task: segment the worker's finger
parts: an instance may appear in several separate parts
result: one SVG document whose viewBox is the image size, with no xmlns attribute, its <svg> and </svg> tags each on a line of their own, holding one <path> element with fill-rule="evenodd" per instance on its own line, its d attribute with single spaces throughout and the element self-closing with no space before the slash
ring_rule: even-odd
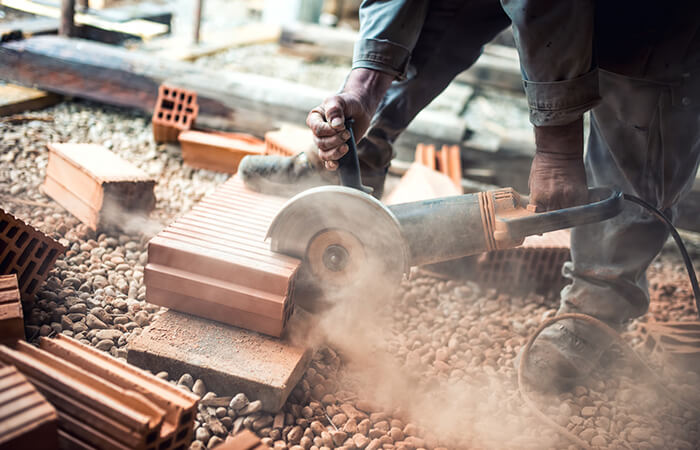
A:
<svg viewBox="0 0 700 450">
<path fill-rule="evenodd" d="M 333 149 L 342 145 L 350 138 L 350 132 L 347 130 L 345 130 L 332 136 L 324 137 L 320 137 L 314 136 L 314 141 L 318 149 L 327 151 Z"/>
<path fill-rule="evenodd" d="M 336 161 L 324 161 L 324 164 L 327 170 L 333 171 L 337 170 L 337 169 L 339 165 Z"/>
<path fill-rule="evenodd" d="M 345 112 L 346 104 L 344 99 L 340 96 L 336 95 L 328 98 L 323 102 L 322 107 L 325 112 L 325 118 L 332 128 L 336 130 L 344 130 Z"/>
<path fill-rule="evenodd" d="M 325 111 L 319 107 L 311 111 L 307 116 L 306 124 L 312 131 L 314 135 L 322 137 L 327 136 L 333 136 L 338 134 L 338 130 L 333 129 L 327 121 L 326 122 Z"/>
<path fill-rule="evenodd" d="M 319 156 L 321 160 L 328 161 L 336 161 L 340 159 L 348 150 L 348 146 L 344 143 L 343 145 L 329 150 L 323 151 L 325 150 L 319 150 Z"/>
</svg>

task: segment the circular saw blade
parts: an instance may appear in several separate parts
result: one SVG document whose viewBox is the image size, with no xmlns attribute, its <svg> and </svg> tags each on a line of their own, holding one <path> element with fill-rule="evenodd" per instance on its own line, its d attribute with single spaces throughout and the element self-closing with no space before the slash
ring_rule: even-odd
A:
<svg viewBox="0 0 700 450">
<path fill-rule="evenodd" d="M 288 201 L 273 220 L 268 231 L 268 236 L 271 240 L 271 250 L 299 258 L 304 261 L 297 285 L 304 292 L 318 292 L 324 298 L 320 301 L 332 304 L 369 295 L 387 294 L 397 286 L 403 274 L 408 271 L 408 254 L 398 221 L 388 208 L 373 197 L 355 189 L 338 186 L 324 186 L 302 192 Z"/>
</svg>

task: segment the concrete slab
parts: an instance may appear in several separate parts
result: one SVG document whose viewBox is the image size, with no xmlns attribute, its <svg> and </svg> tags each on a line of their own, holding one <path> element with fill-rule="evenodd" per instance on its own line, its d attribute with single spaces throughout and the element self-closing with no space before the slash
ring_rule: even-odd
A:
<svg viewBox="0 0 700 450">
<path fill-rule="evenodd" d="M 250 398 L 261 400 L 265 410 L 274 412 L 280 409 L 310 363 L 312 349 L 291 342 L 289 338 L 278 339 L 208 320 L 168 310 L 129 343 L 127 362 L 155 372 L 167 371 L 171 378 L 178 378 L 184 373 L 189 373 L 196 378 L 201 378 L 209 390 L 225 395 L 243 392 Z"/>
</svg>

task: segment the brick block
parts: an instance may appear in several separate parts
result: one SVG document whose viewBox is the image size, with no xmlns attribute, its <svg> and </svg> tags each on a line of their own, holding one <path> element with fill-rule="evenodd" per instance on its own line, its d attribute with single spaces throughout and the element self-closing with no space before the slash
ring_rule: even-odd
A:
<svg viewBox="0 0 700 450">
<path fill-rule="evenodd" d="M 685 369 L 695 371 L 700 370 L 700 321 L 679 321 L 677 322 L 660 322 L 640 323 L 638 329 L 647 350 L 654 353 L 664 362 L 680 366 Z"/>
<path fill-rule="evenodd" d="M 233 133 L 208 133 L 190 130 L 181 132 L 178 138 L 180 143 L 185 164 L 193 167 L 228 173 L 235 174 L 242 158 L 247 155 L 260 155 L 265 153 L 265 142 L 249 135 Z"/>
<path fill-rule="evenodd" d="M 222 393 L 245 393 L 249 398 L 261 400 L 265 411 L 277 411 L 282 407 L 291 391 L 301 378 L 310 361 L 311 350 L 292 343 L 288 337 L 277 339 L 249 331 L 193 316 L 170 310 L 162 314 L 138 336 L 128 343 L 128 362 L 155 372 L 165 370 L 173 377 L 187 372 L 197 378 L 201 378 L 209 389 Z"/>
<path fill-rule="evenodd" d="M 16 366 L 57 409 L 59 421 L 59 437 L 63 448 L 149 449 L 185 448 L 191 438 L 196 400 L 191 394 L 179 393 L 151 375 L 118 361 L 107 355 L 64 337 L 53 340 L 41 338 L 40 349 L 20 341 L 15 348 L 0 346 L 0 361 Z"/>
<path fill-rule="evenodd" d="M 54 450 L 58 447 L 57 424 L 57 414 L 55 409 L 14 366 L 0 367 L 0 449 L 15 449 Z"/>
<path fill-rule="evenodd" d="M 6 276 L 0 276 L 0 343 L 11 345 L 16 341 L 21 339 L 25 339 L 22 307 L 16 275 L 8 275 Z"/>
<path fill-rule="evenodd" d="M 446 175 L 431 169 L 420 163 L 413 163 L 407 172 L 403 175 L 401 179 L 394 189 L 382 200 L 389 205 L 432 199 L 449 196 L 459 195 L 463 193 L 461 186 L 457 187 Z"/>
<path fill-rule="evenodd" d="M 50 151 L 48 164 L 43 188 L 44 192 L 55 200 L 81 221 L 94 230 L 105 227 L 118 226 L 124 223 L 126 215 L 147 215 L 155 205 L 155 197 L 154 192 L 155 180 L 139 169 L 103 147 L 95 144 L 60 144 L 54 143 L 47 145 Z"/>
<path fill-rule="evenodd" d="M 449 146 L 445 145 L 437 152 L 434 145 L 426 145 L 421 143 L 417 145 L 415 155 L 415 162 L 419 163 L 431 169 L 442 173 L 451 179 L 454 184 L 461 190 L 462 174 L 461 159 L 459 146 L 455 145 Z"/>
<path fill-rule="evenodd" d="M 187 313 L 275 336 L 281 335 L 293 310 L 292 296 L 296 274 L 300 264 L 300 260 L 271 252 L 265 240 L 268 226 L 285 201 L 281 198 L 255 193 L 245 188 L 241 180 L 234 177 L 207 196 L 188 213 L 169 226 L 150 241 L 148 248 L 148 263 L 145 270 L 146 298 L 149 302 Z"/>
<path fill-rule="evenodd" d="M 152 119 L 152 123 L 154 138 L 157 143 L 166 142 L 176 142 L 181 131 L 191 129 L 196 119 L 199 109 L 197 102 L 197 96 L 196 92 L 174 86 L 164 84 L 159 87 L 159 91 Z"/>
<path fill-rule="evenodd" d="M 310 129 L 291 125 L 284 125 L 278 130 L 267 132 L 265 135 L 265 154 L 272 155 L 291 156 L 308 151 L 314 151 L 316 148 L 313 139 L 313 135 Z"/>
<path fill-rule="evenodd" d="M 19 219 L 0 209 L 0 274 L 16 274 L 22 299 L 26 301 L 33 301 L 35 294 L 48 275 L 56 260 L 65 250 L 62 245 Z"/>
</svg>

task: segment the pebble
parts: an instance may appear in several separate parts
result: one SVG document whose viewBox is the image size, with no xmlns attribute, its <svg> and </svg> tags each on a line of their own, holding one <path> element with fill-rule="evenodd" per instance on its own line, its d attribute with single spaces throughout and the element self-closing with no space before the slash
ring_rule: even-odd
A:
<svg viewBox="0 0 700 450">
<path fill-rule="evenodd" d="M 177 383 L 178 385 L 182 385 L 187 387 L 187 388 L 191 390 L 193 386 L 194 382 L 193 378 L 190 374 L 186 373 L 185 372 L 180 378 Z"/>
<path fill-rule="evenodd" d="M 192 387 L 192 392 L 197 395 L 201 397 L 205 395 L 208 392 L 204 383 L 201 379 L 197 379 L 194 383 Z M 224 415 L 225 413 L 225 408 L 224 410 Z"/>
<path fill-rule="evenodd" d="M 249 401 L 245 394 L 241 393 L 240 393 L 234 396 L 233 397 L 229 404 L 229 407 L 235 411 L 239 411 L 240 410 L 249 404 Z"/>
<path fill-rule="evenodd" d="M 88 314 L 86 318 L 86 323 L 89 329 L 106 329 L 107 325 L 93 314 Z"/>
</svg>

